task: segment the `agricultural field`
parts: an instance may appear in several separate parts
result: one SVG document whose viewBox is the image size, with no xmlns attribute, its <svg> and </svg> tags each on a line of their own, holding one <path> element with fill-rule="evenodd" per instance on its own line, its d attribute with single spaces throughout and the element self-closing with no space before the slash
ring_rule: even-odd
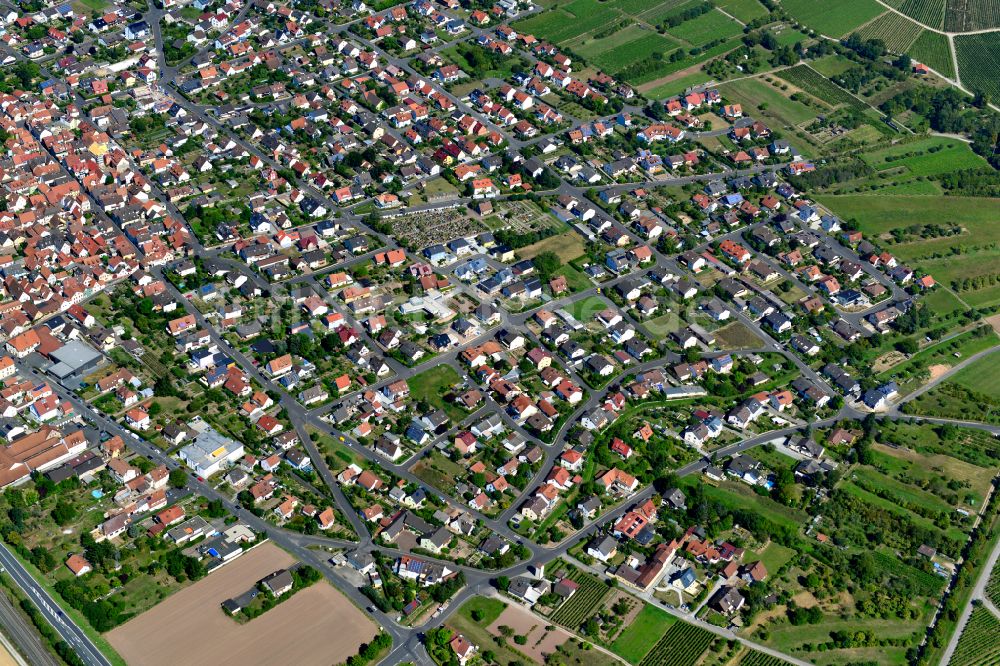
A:
<svg viewBox="0 0 1000 666">
<path fill-rule="evenodd" d="M 624 629 L 610 646 L 612 651 L 633 664 L 639 664 L 669 628 L 677 622 L 676 617 L 650 604 L 646 604 L 629 625 Z"/>
<path fill-rule="evenodd" d="M 949 44 L 947 38 L 943 35 L 925 29 L 906 52 L 915 60 L 925 64 L 932 69 L 948 77 L 954 77 L 955 73 Z"/>
<path fill-rule="evenodd" d="M 560 43 L 611 25 L 622 16 L 613 3 L 601 3 L 594 0 L 575 0 L 565 5 L 546 11 L 515 23 L 512 27 L 519 32 L 528 32 L 540 39 Z"/>
<path fill-rule="evenodd" d="M 807 26 L 826 36 L 839 38 L 853 31 L 885 11 L 883 7 L 873 0 L 829 0 L 825 2 L 817 2 L 813 0 L 783 0 L 781 4 L 791 16 Z"/>
<path fill-rule="evenodd" d="M 235 561 L 160 603 L 152 609 L 110 632 L 107 638 L 130 665 L 155 666 L 177 663 L 177 645 L 197 646 L 198 661 L 204 663 L 275 663 L 322 664 L 341 662 L 356 653 L 360 643 L 369 640 L 378 630 L 368 617 L 325 581 L 301 590 L 291 598 L 245 624 L 235 623 L 221 608 L 222 602 L 249 589 L 263 576 L 293 563 L 291 556 L 272 544 L 266 543 L 245 554 Z"/>
<path fill-rule="evenodd" d="M 868 106 L 848 92 L 817 72 L 807 65 L 801 64 L 790 68 L 776 72 L 776 75 L 803 90 L 807 91 L 812 95 L 833 106 L 843 105 L 857 108 L 861 111 L 868 110 Z"/>
<path fill-rule="evenodd" d="M 554 622 L 575 629 L 584 623 L 588 617 L 593 614 L 609 591 L 608 586 L 601 580 L 588 573 L 578 570 L 571 573 L 567 576 L 580 585 L 579 589 L 553 612 L 550 619 Z"/>
<path fill-rule="evenodd" d="M 747 23 L 764 15 L 768 12 L 758 0 L 722 0 L 716 3 L 717 7 L 741 21 Z"/>
<path fill-rule="evenodd" d="M 987 585 L 986 592 L 987 596 L 995 606 L 1000 604 L 1000 566 L 995 565 Z"/>
<path fill-rule="evenodd" d="M 785 661 L 765 653 L 754 650 L 751 650 L 746 652 L 739 662 L 739 666 L 782 666 L 788 663 Z"/>
<path fill-rule="evenodd" d="M 696 664 L 715 639 L 714 634 L 702 628 L 683 622 L 678 622 L 672 625 L 640 662 L 640 666 L 692 666 Z"/>
<path fill-rule="evenodd" d="M 675 27 L 669 28 L 668 32 L 673 36 L 684 41 L 693 46 L 699 46 L 718 39 L 736 36 L 742 32 L 741 26 L 734 20 L 717 11 L 711 11 L 696 18 L 682 23 Z"/>
<path fill-rule="evenodd" d="M 968 89 L 982 91 L 994 99 L 1000 97 L 1000 80 L 997 76 L 997 72 L 1000 68 L 1000 32 L 956 36 L 954 40 L 961 82 Z"/>
<path fill-rule="evenodd" d="M 948 666 L 987 666 L 1000 662 L 1000 620 L 991 611 L 984 607 L 979 607 L 974 609 L 962 633 L 955 651 Z"/>
<path fill-rule="evenodd" d="M 589 62 L 607 72 L 614 74 L 634 63 L 651 57 L 655 53 L 665 54 L 677 47 L 678 43 L 663 35 L 636 25 L 631 25 L 615 32 L 607 37 L 596 39 L 589 35 L 567 42 L 566 46 Z"/>
<path fill-rule="evenodd" d="M 930 28 L 943 29 L 945 17 L 946 0 L 892 0 L 886 4 L 892 5 L 900 12 Z"/>
<path fill-rule="evenodd" d="M 863 27 L 858 33 L 865 39 L 881 39 L 890 51 L 897 53 L 905 53 L 922 32 L 922 28 L 916 23 L 891 11 L 887 11 L 883 14 Z"/>
<path fill-rule="evenodd" d="M 994 29 L 1000 27 L 1000 4 L 995 0 L 947 0 L 947 7 L 943 26 L 946 31 L 957 32 Z"/>
</svg>

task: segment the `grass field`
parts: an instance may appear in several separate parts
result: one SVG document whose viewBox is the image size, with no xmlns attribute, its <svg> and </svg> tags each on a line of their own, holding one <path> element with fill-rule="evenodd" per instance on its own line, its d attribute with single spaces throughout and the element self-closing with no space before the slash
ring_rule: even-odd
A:
<svg viewBox="0 0 1000 666">
<path fill-rule="evenodd" d="M 841 37 L 881 14 L 885 9 L 874 0 L 828 0 L 824 3 L 813 0 L 783 0 L 781 4 L 792 17 L 822 34 L 832 37 Z"/>
<path fill-rule="evenodd" d="M 624 629 L 610 646 L 611 650 L 632 664 L 639 664 L 646 655 L 660 639 L 670 626 L 678 622 L 676 617 L 650 604 L 646 604 L 629 626 Z"/>
<path fill-rule="evenodd" d="M 1000 32 L 958 36 L 954 38 L 960 78 L 964 86 L 971 90 L 980 90 L 988 94 L 992 100 L 1000 96 L 1000 80 L 997 76 L 997 72 L 1000 68 Z"/>
<path fill-rule="evenodd" d="M 927 368 L 933 365 L 944 365 L 951 366 L 973 355 L 995 346 L 1000 342 L 996 333 L 986 325 L 927 346 L 902 363 L 896 365 L 878 375 L 881 380 L 895 379 L 902 383 L 906 377 L 912 376 L 917 368 Z"/>
<path fill-rule="evenodd" d="M 573 231 L 568 231 L 542 240 L 538 242 L 519 249 L 516 253 L 519 257 L 530 259 L 545 251 L 554 251 L 565 264 L 583 255 L 585 251 L 583 239 L 579 234 Z"/>
<path fill-rule="evenodd" d="M 867 504 L 880 508 L 889 513 L 894 514 L 913 524 L 924 528 L 934 533 L 939 533 L 942 539 L 952 540 L 957 543 L 963 541 L 965 537 L 965 533 L 957 527 L 951 527 L 947 529 L 942 529 L 936 526 L 932 520 L 916 513 L 898 503 L 898 498 L 894 500 L 886 499 L 861 487 L 861 486 L 852 481 L 841 484 L 841 489 Z"/>
<path fill-rule="evenodd" d="M 894 229 L 923 224 L 937 224 L 944 221 L 961 226 L 964 231 L 960 236 L 924 239 L 891 245 L 890 251 L 902 261 L 909 261 L 936 253 L 949 254 L 952 246 L 988 245 L 1000 241 L 1000 225 L 996 225 L 996 212 L 1000 203 L 1000 199 L 965 197 L 932 198 L 903 196 L 882 196 L 874 197 L 853 195 L 835 196 L 819 195 L 818 200 L 845 219 L 856 218 L 865 236 L 879 236 Z"/>
<path fill-rule="evenodd" d="M 748 485 L 738 482 L 724 481 L 717 486 L 704 485 L 704 492 L 706 497 L 731 507 L 745 509 L 751 508 L 755 513 L 777 524 L 789 527 L 793 530 L 797 529 L 804 524 L 809 517 L 804 511 L 782 505 L 769 498 L 757 495 Z M 700 483 L 695 478 L 688 483 Z"/>
<path fill-rule="evenodd" d="M 974 505 L 978 506 L 989 490 L 993 476 L 993 470 L 966 462 L 948 455 L 929 453 L 921 453 L 908 448 L 896 448 L 877 443 L 873 447 L 874 467 L 887 475 L 924 486 L 930 491 L 944 495 L 950 495 L 951 491 L 945 482 L 943 489 L 939 483 L 953 480 L 968 485 L 960 493 L 971 493 Z"/>
<path fill-rule="evenodd" d="M 449 365 L 439 365 L 414 376 L 408 380 L 411 395 L 415 400 L 424 401 L 438 408 L 443 409 L 454 419 L 463 417 L 464 413 L 459 407 L 452 402 L 445 399 L 445 395 L 450 392 L 451 388 L 460 381 L 459 374 Z"/>
<path fill-rule="evenodd" d="M 479 596 L 475 596 L 470 599 L 459 608 L 458 613 L 473 622 L 473 612 L 481 614 L 480 623 L 486 625 L 492 624 L 500 615 L 506 607 L 505 603 L 498 599 Z"/>
<path fill-rule="evenodd" d="M 854 649 L 815 651 L 815 644 L 829 641 L 831 631 L 872 631 L 880 638 L 897 638 L 908 639 L 918 626 L 917 622 L 910 620 L 887 620 L 867 618 L 843 620 L 836 616 L 826 616 L 820 624 L 796 626 L 786 623 L 769 627 L 768 645 L 787 654 L 795 654 L 798 658 L 822 664 L 842 664 L 857 663 L 890 665 L 895 664 L 904 665 L 906 647 L 893 648 L 881 647 L 866 650 L 861 655 Z"/>
<path fill-rule="evenodd" d="M 644 91 L 644 95 L 651 99 L 662 100 L 680 94 L 689 87 L 699 85 L 711 80 L 711 76 L 702 71 L 696 71 L 674 79 L 670 81 L 648 89 Z"/>
<path fill-rule="evenodd" d="M 968 144 L 957 140 L 939 137 L 929 137 L 924 139 L 902 144 L 863 154 L 862 159 L 877 171 L 889 171 L 895 174 L 902 170 L 906 175 L 914 177 L 939 175 L 959 170 L 979 168 L 988 166 L 986 160 L 974 153 Z"/>
<path fill-rule="evenodd" d="M 761 347 L 762 343 L 759 337 L 755 334 L 745 325 L 740 322 L 734 322 L 714 332 L 715 336 L 722 349 L 749 349 Z"/>
<path fill-rule="evenodd" d="M 995 352 L 978 360 L 959 371 L 947 381 L 956 383 L 969 389 L 989 396 L 1000 401 L 1000 352 Z"/>
<path fill-rule="evenodd" d="M 856 65 L 852 61 L 841 55 L 837 54 L 831 54 L 809 62 L 811 67 L 824 76 L 828 77 L 833 77 L 841 74 Z"/>
<path fill-rule="evenodd" d="M 909 48 L 907 52 L 913 59 L 926 65 L 947 77 L 955 77 L 954 67 L 947 38 L 941 34 L 925 30 L 918 37 Z"/>
<path fill-rule="evenodd" d="M 797 125 L 815 117 L 818 111 L 790 98 L 779 89 L 760 78 L 738 80 L 720 85 L 720 90 L 728 99 L 741 104 L 746 108 L 756 109 L 762 118 L 773 126 L 776 123 L 782 126 Z"/>
<path fill-rule="evenodd" d="M 873 468 L 860 467 L 852 473 L 856 479 L 867 487 L 877 487 L 886 492 L 899 502 L 933 511 L 947 512 L 951 510 L 951 506 L 935 495 L 910 484 L 906 484 L 889 477 Z"/>
<path fill-rule="evenodd" d="M 753 553 L 749 553 L 744 557 L 745 561 L 750 562 L 755 558 L 760 560 L 764 565 L 768 572 L 772 574 L 776 572 L 796 555 L 796 551 L 790 548 L 781 545 L 772 541 L 763 550 Z"/>
</svg>

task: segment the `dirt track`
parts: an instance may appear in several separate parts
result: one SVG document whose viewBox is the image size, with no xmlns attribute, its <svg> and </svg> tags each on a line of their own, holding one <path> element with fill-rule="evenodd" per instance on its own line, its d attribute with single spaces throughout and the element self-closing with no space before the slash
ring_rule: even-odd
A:
<svg viewBox="0 0 1000 666">
<path fill-rule="evenodd" d="M 221 602 L 250 588 L 256 581 L 275 570 L 291 565 L 294 561 L 290 555 L 268 542 L 191 586 L 171 596 L 147 612 L 108 633 L 106 637 L 130 666 L 173 666 L 179 663 L 196 663 L 222 665 L 288 664 L 326 666 L 344 661 L 376 633 L 376 628 L 363 613 L 325 581 L 317 583 L 246 624 L 239 624 L 220 609 Z"/>
</svg>

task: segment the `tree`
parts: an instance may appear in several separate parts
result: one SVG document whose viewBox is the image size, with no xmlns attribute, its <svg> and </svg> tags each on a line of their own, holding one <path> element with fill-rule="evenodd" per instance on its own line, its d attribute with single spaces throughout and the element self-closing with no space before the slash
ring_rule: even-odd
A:
<svg viewBox="0 0 1000 666">
<path fill-rule="evenodd" d="M 171 486 L 178 489 L 185 487 L 188 481 L 188 476 L 185 470 L 178 468 L 170 471 L 168 481 Z"/>
<path fill-rule="evenodd" d="M 77 513 L 73 505 L 60 499 L 56 504 L 51 513 L 52 518 L 59 526 L 64 526 L 71 522 L 76 517 Z"/>
<path fill-rule="evenodd" d="M 562 265 L 562 261 L 556 253 L 551 251 L 543 251 L 534 257 L 533 263 L 540 276 L 544 280 L 548 280 Z"/>
</svg>

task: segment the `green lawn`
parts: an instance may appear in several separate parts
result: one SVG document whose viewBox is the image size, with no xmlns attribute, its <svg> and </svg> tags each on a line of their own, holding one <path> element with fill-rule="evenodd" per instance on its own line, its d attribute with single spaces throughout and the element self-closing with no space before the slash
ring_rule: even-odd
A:
<svg viewBox="0 0 1000 666">
<path fill-rule="evenodd" d="M 575 293 L 581 291 L 591 288 L 593 285 L 588 276 L 575 268 L 569 264 L 564 264 L 561 268 L 556 271 L 555 275 L 560 275 L 565 277 L 570 291 Z"/>
<path fill-rule="evenodd" d="M 609 647 L 612 651 L 633 664 L 639 664 L 643 658 L 663 635 L 670 626 L 677 622 L 676 617 L 650 604 L 646 604 L 629 625 L 619 635 Z"/>
<path fill-rule="evenodd" d="M 582 323 L 590 321 L 596 314 L 609 307 L 608 303 L 598 296 L 587 296 L 587 297 L 576 301 L 566 308 L 573 316 Z"/>
<path fill-rule="evenodd" d="M 504 602 L 498 599 L 476 596 L 468 600 L 458 611 L 459 614 L 473 622 L 478 622 L 473 617 L 473 613 L 477 612 L 482 614 L 478 623 L 484 626 L 489 626 L 496 620 L 507 606 Z"/>
</svg>

